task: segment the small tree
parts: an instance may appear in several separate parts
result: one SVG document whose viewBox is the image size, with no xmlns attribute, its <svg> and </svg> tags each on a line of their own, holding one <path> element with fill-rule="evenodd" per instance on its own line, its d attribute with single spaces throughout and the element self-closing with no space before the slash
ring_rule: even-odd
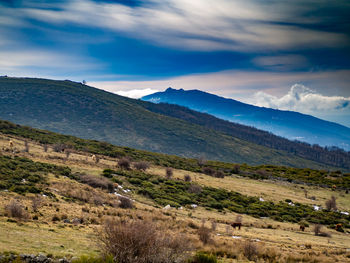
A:
<svg viewBox="0 0 350 263">
<path fill-rule="evenodd" d="M 254 242 L 250 241 L 246 241 L 243 245 L 243 253 L 245 257 L 251 261 L 255 260 L 258 255 L 259 254 L 257 245 Z"/>
<path fill-rule="evenodd" d="M 40 195 L 35 196 L 32 200 L 32 208 L 34 212 L 37 212 L 40 207 L 41 207 L 42 203 L 42 197 L 41 199 Z"/>
<path fill-rule="evenodd" d="M 318 224 L 315 224 L 314 228 L 314 232 L 315 236 L 319 236 L 321 233 L 322 225 Z"/>
<path fill-rule="evenodd" d="M 46 144 L 44 144 L 43 147 L 44 152 L 47 152 L 48 150 L 48 145 Z"/>
</svg>

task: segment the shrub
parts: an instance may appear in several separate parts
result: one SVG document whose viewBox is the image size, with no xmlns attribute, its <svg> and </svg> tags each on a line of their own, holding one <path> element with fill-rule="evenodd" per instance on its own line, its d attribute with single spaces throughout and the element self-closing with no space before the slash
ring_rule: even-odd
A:
<svg viewBox="0 0 350 263">
<path fill-rule="evenodd" d="M 197 194 L 201 193 L 202 189 L 201 186 L 200 186 L 196 184 L 191 184 L 188 189 L 189 194 L 190 193 Z"/>
<path fill-rule="evenodd" d="M 138 170 L 145 171 L 150 167 L 149 163 L 144 161 L 142 161 L 134 163 L 134 167 Z"/>
<path fill-rule="evenodd" d="M 331 196 L 331 199 L 327 200 L 325 204 L 327 210 L 331 211 L 331 210 L 335 211 L 337 210 L 336 199 L 334 196 Z"/>
<path fill-rule="evenodd" d="M 119 199 L 120 202 L 119 207 L 122 208 L 126 209 L 129 208 L 133 208 L 133 201 L 130 199 L 126 197 L 120 196 Z"/>
<path fill-rule="evenodd" d="M 157 263 L 186 262 L 190 248 L 189 243 L 185 237 L 177 235 L 172 235 L 166 234 L 164 230 L 159 228 L 151 221 L 143 221 L 139 220 L 131 221 L 113 221 L 107 220 L 104 225 L 100 233 L 99 238 L 104 254 L 113 256 L 114 260 L 119 263 L 148 263 L 152 262 Z"/>
<path fill-rule="evenodd" d="M 218 261 L 215 255 L 210 254 L 210 255 L 204 252 L 197 252 L 193 258 L 193 259 L 190 260 L 189 263 L 217 263 Z"/>
<path fill-rule="evenodd" d="M 32 200 L 32 208 L 34 212 L 37 212 L 40 207 L 41 207 L 42 203 L 42 199 L 40 195 L 35 196 Z"/>
<path fill-rule="evenodd" d="M 130 165 L 131 163 L 129 158 L 125 157 L 121 158 L 118 162 L 118 166 L 123 169 L 128 170 L 130 169 Z"/>
<path fill-rule="evenodd" d="M 109 192 L 113 192 L 114 191 L 114 187 L 112 182 L 111 182 L 107 179 L 103 177 L 100 177 L 91 175 L 83 174 L 78 174 L 79 178 L 79 181 L 85 184 L 87 184 L 95 188 L 100 188 L 108 190 Z"/>
<path fill-rule="evenodd" d="M 322 225 L 318 224 L 317 223 L 314 227 L 314 232 L 315 236 L 316 236 L 320 235 L 322 227 Z"/>
<path fill-rule="evenodd" d="M 9 204 L 5 206 L 5 210 L 8 215 L 8 216 L 22 220 L 22 219 L 24 220 L 28 219 L 29 215 L 28 214 L 24 209 L 22 205 L 19 201 L 15 200 L 12 200 Z"/>
<path fill-rule="evenodd" d="M 203 225 L 198 229 L 198 236 L 200 240 L 203 244 L 207 244 L 211 242 L 212 241 L 211 234 L 211 229 L 208 228 Z"/>
<path fill-rule="evenodd" d="M 53 147 L 53 151 L 56 152 L 63 152 L 66 147 L 66 145 L 62 144 L 54 144 Z"/>
<path fill-rule="evenodd" d="M 28 141 L 25 141 L 24 144 L 24 148 L 25 146 L 24 152 L 27 152 L 28 154 L 29 150 L 29 145 Z"/>
<path fill-rule="evenodd" d="M 56 215 L 55 214 L 52 218 L 52 221 L 55 222 L 60 220 L 60 218 Z"/>
<path fill-rule="evenodd" d="M 45 144 L 43 146 L 43 151 L 46 152 L 48 151 L 48 146 L 49 145 Z"/>
<path fill-rule="evenodd" d="M 191 176 L 187 174 L 185 175 L 184 176 L 184 181 L 187 182 L 191 182 L 192 180 Z"/>
<path fill-rule="evenodd" d="M 171 167 L 167 167 L 166 170 L 166 177 L 167 179 L 171 179 L 173 175 L 173 169 Z"/>
<path fill-rule="evenodd" d="M 251 241 L 246 241 L 243 245 L 243 253 L 246 258 L 252 261 L 257 257 L 259 253 L 258 252 L 258 248 L 256 244 Z"/>
<path fill-rule="evenodd" d="M 209 167 L 204 167 L 202 170 L 204 174 L 211 176 L 213 176 L 215 174 L 215 170 Z"/>
</svg>

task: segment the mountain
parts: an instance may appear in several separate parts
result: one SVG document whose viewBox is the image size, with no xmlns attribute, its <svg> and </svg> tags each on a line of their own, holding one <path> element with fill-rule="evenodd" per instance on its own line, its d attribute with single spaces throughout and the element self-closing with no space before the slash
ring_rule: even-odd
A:
<svg viewBox="0 0 350 263">
<path fill-rule="evenodd" d="M 312 116 L 290 111 L 284 111 L 250 105 L 232 99 L 228 99 L 218 96 L 197 90 L 191 90 L 187 91 L 169 88 L 165 91 L 145 96 L 141 100 L 157 103 L 166 103 L 179 105 L 187 107 L 193 110 L 210 114 L 222 119 L 258 128 L 289 139 L 301 141 L 311 144 L 317 144 L 321 146 L 335 146 L 346 150 L 350 150 L 350 128 L 331 122 L 322 120 Z"/>
<path fill-rule="evenodd" d="M 274 149 L 232 136 L 227 132 L 214 129 L 207 126 L 161 113 L 151 108 L 156 104 L 124 97 L 71 81 L 62 81 L 27 78 L 0 78 L 0 118 L 21 124 L 83 138 L 104 141 L 119 145 L 157 152 L 195 158 L 202 157 L 206 159 L 251 164 L 272 164 L 299 167 L 322 168 L 350 168 L 350 158 L 331 152 L 326 156 L 330 160 L 341 160 L 336 162 L 313 161 L 313 159 L 300 157 L 286 151 Z M 160 106 L 164 112 L 170 111 L 169 105 Z M 177 111 L 181 111 L 182 107 L 178 107 Z M 202 114 L 204 119 L 206 114 Z"/>
</svg>

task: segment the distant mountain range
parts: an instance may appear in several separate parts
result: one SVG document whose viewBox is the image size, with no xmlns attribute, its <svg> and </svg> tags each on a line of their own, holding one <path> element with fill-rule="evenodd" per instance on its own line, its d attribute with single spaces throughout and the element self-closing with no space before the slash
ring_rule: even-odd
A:
<svg viewBox="0 0 350 263">
<path fill-rule="evenodd" d="M 176 105 L 158 104 L 127 98 L 75 82 L 27 78 L 13 78 L 1 77 L 0 82 L 0 119 L 8 120 L 20 124 L 84 138 L 109 142 L 113 144 L 186 157 L 199 158 L 237 163 L 247 163 L 252 165 L 269 164 L 322 169 L 339 168 L 350 170 L 350 154 L 342 151 L 329 151 L 320 147 L 316 148 L 306 144 L 295 143 L 260 130 L 241 125 L 233 124 L 210 115 L 198 112 Z M 277 145 L 287 145 L 287 147 L 278 148 Z"/>
<path fill-rule="evenodd" d="M 250 126 L 273 133 L 273 134 L 287 138 L 291 140 L 296 140 L 306 142 L 310 144 L 317 144 L 321 146 L 334 146 L 350 151 L 350 128 L 343 126 L 339 124 L 323 120 L 312 116 L 290 111 L 284 111 L 261 107 L 254 106 L 231 99 L 227 99 L 222 97 L 197 90 L 192 90 L 186 91 L 182 89 L 178 90 L 169 88 L 165 91 L 145 96 L 141 100 L 157 103 L 166 103 L 184 106 L 196 111 L 210 114 L 225 120 Z"/>
</svg>

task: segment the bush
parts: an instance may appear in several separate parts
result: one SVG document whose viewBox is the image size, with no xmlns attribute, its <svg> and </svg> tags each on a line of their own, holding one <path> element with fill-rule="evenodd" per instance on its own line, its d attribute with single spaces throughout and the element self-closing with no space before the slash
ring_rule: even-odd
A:
<svg viewBox="0 0 350 263">
<path fill-rule="evenodd" d="M 100 233 L 99 238 L 104 254 L 113 256 L 114 260 L 119 263 L 154 263 L 186 262 L 188 258 L 190 249 L 189 243 L 185 237 L 166 234 L 163 229 L 158 229 L 156 225 L 151 221 L 143 221 L 139 220 L 131 221 L 119 221 L 106 221 Z"/>
<path fill-rule="evenodd" d="M 203 244 L 207 244 L 211 242 L 212 241 L 211 234 L 211 229 L 208 228 L 203 225 L 198 229 L 198 236 L 200 240 Z"/>
<path fill-rule="evenodd" d="M 185 175 L 184 176 L 184 181 L 187 182 L 191 182 L 192 180 L 191 176 L 187 174 Z"/>
<path fill-rule="evenodd" d="M 95 188 L 100 188 L 108 190 L 109 192 L 113 192 L 114 190 L 113 182 L 112 184 L 108 179 L 101 177 L 91 175 L 83 174 L 79 174 L 79 181 L 85 184 L 87 184 Z"/>
<path fill-rule="evenodd" d="M 201 193 L 202 190 L 201 186 L 195 184 L 191 184 L 188 189 L 189 194 L 190 193 L 197 194 Z"/>
<path fill-rule="evenodd" d="M 149 163 L 144 161 L 142 161 L 134 163 L 134 167 L 138 170 L 145 171 L 150 167 Z"/>
<path fill-rule="evenodd" d="M 204 252 L 197 252 L 195 256 L 188 262 L 193 263 L 217 263 L 218 261 L 215 255 L 209 255 Z"/>
<path fill-rule="evenodd" d="M 125 157 L 121 158 L 118 162 L 118 166 L 123 169 L 128 170 L 130 169 L 130 165 L 131 163 L 129 158 Z"/>
<path fill-rule="evenodd" d="M 120 202 L 119 207 L 122 208 L 126 209 L 131 208 L 133 208 L 133 201 L 130 199 L 126 197 L 120 196 L 119 199 Z"/>
<path fill-rule="evenodd" d="M 327 200 L 325 204 L 327 210 L 331 211 L 331 210 L 335 211 L 337 210 L 336 199 L 334 196 L 331 196 L 331 199 Z"/>
<path fill-rule="evenodd" d="M 12 200 L 9 204 L 5 206 L 5 210 L 8 216 L 22 220 L 25 220 L 29 218 L 29 216 L 28 214 L 24 209 L 22 205 L 19 201 L 15 200 Z"/>
<path fill-rule="evenodd" d="M 173 169 L 171 167 L 167 167 L 166 170 L 166 177 L 167 179 L 171 179 L 173 175 Z"/>
<path fill-rule="evenodd" d="M 259 253 L 258 252 L 258 248 L 256 244 L 251 241 L 246 241 L 243 245 L 243 253 L 246 258 L 252 261 L 257 257 Z"/>
<path fill-rule="evenodd" d="M 322 227 L 322 225 L 318 224 L 317 223 L 314 227 L 314 232 L 315 236 L 316 236 L 320 235 Z"/>
</svg>

